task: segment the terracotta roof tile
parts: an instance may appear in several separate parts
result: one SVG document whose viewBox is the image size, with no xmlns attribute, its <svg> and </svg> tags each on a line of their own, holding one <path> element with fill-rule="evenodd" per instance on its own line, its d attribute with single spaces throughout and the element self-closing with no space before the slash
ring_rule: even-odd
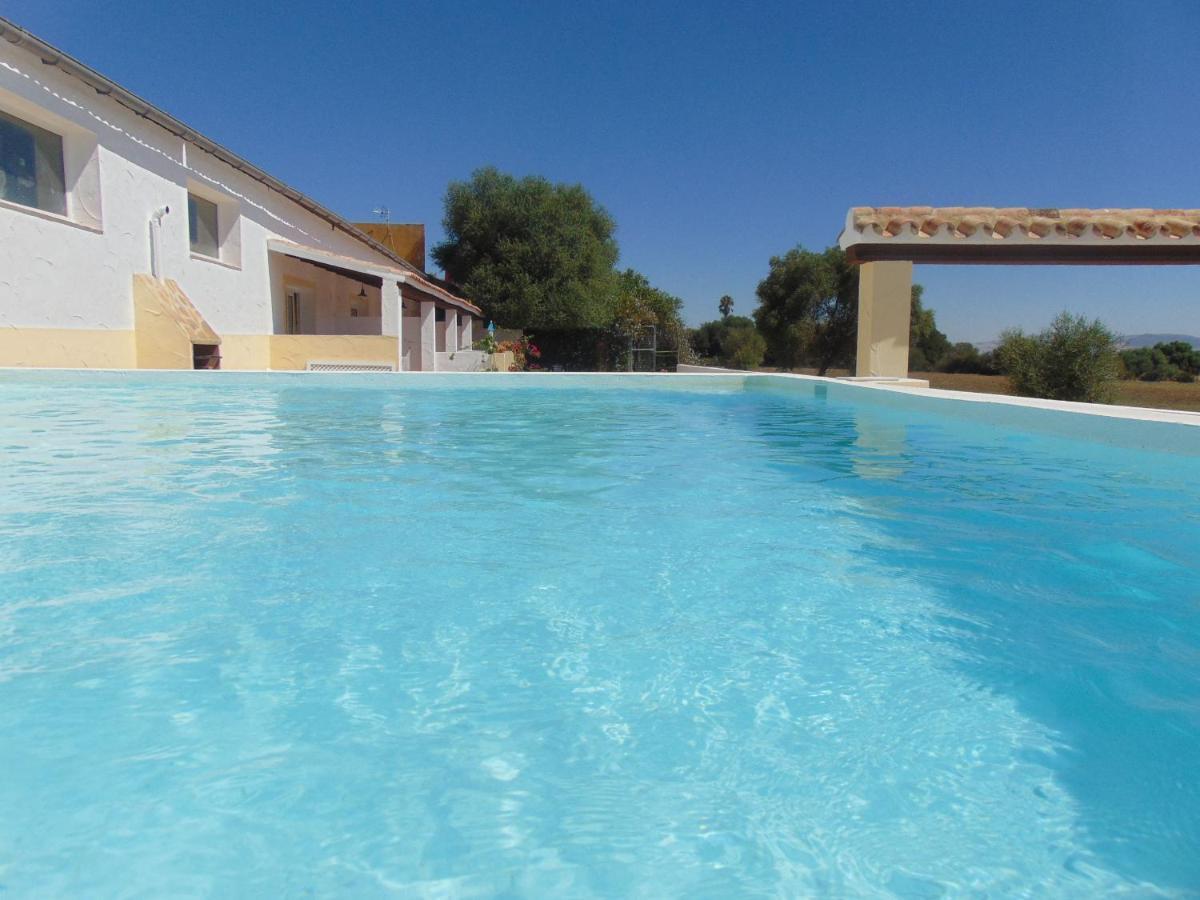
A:
<svg viewBox="0 0 1200 900">
<path fill-rule="evenodd" d="M 1149 241 L 1160 242 L 1200 240 L 1200 209 L 1119 209 L 952 207 L 909 206 L 905 207 L 855 207 L 850 210 L 840 244 L 845 247 L 864 242 L 888 242 L 919 243 L 926 240 L 996 240 L 1017 242 L 1048 240 L 1059 242 L 1084 241 Z"/>
</svg>

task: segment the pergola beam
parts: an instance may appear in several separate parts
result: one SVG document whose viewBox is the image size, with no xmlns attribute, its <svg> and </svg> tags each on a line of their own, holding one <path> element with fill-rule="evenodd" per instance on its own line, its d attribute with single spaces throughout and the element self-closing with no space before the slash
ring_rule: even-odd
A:
<svg viewBox="0 0 1200 900">
<path fill-rule="evenodd" d="M 1200 209 L 1069 209 L 965 207 L 857 207 L 850 210 L 838 241 L 852 264 L 860 265 L 857 373 L 859 377 L 907 377 L 912 264 L 1007 265 L 1200 265 Z"/>
<path fill-rule="evenodd" d="M 920 264 L 978 265 L 1200 265 L 1200 241 L 1194 244 L 1166 245 L 1048 245 L 1026 244 L 1019 245 L 966 243 L 957 245 L 900 243 L 895 245 L 879 243 L 859 244 L 847 248 L 847 258 L 854 264 L 881 261 L 907 261 Z"/>
</svg>

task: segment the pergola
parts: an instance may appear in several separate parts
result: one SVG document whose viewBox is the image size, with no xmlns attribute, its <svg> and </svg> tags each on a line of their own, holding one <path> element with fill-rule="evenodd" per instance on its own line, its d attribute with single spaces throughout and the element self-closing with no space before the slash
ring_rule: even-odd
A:
<svg viewBox="0 0 1200 900">
<path fill-rule="evenodd" d="M 860 266 L 857 359 L 857 377 L 907 377 L 908 371 L 910 304 L 913 264 L 1084 265 L 1163 265 L 1200 264 L 1200 209 L 1059 209 L 913 206 L 909 207 L 853 207 L 838 241 L 852 263 Z"/>
</svg>

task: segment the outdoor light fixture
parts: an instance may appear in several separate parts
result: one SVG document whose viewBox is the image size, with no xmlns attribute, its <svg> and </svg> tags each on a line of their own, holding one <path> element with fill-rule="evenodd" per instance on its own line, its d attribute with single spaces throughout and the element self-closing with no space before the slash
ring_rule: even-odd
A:
<svg viewBox="0 0 1200 900">
<path fill-rule="evenodd" d="M 360 290 L 358 295 L 358 299 L 367 299 L 367 295 L 365 291 L 365 285 L 360 285 Z"/>
</svg>

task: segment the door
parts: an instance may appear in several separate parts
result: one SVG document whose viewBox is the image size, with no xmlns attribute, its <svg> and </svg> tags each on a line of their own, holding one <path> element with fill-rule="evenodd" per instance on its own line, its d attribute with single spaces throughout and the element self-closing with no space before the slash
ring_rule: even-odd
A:
<svg viewBox="0 0 1200 900">
<path fill-rule="evenodd" d="M 316 334 L 316 307 L 314 294 L 310 291 L 289 286 L 285 292 L 285 334 Z"/>
</svg>

